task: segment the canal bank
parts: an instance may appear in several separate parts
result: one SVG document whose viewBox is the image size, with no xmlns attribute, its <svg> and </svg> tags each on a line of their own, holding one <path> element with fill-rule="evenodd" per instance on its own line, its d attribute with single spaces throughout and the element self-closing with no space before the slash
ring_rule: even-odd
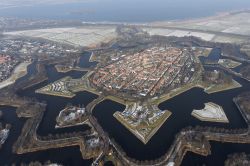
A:
<svg viewBox="0 0 250 166">
<path fill-rule="evenodd" d="M 200 88 L 194 88 L 169 100 L 164 102 L 159 105 L 159 108 L 163 110 L 167 109 L 171 111 L 172 115 L 146 145 L 142 143 L 121 124 L 113 117 L 113 113 L 117 111 L 124 111 L 125 106 L 109 100 L 103 101 L 94 108 L 93 114 L 104 129 L 109 135 L 112 138 L 122 147 L 129 157 L 135 158 L 139 160 L 146 160 L 155 159 L 165 154 L 175 138 L 175 134 L 179 132 L 183 128 L 189 126 L 197 126 L 195 125 L 221 127 L 230 129 L 245 128 L 247 127 L 239 111 L 232 100 L 234 97 L 243 92 L 250 89 L 249 82 L 242 79 L 236 79 L 242 84 L 241 88 L 226 91 L 212 94 L 207 94 Z M 67 99 L 62 97 L 57 97 L 35 94 L 36 89 L 61 78 L 67 75 L 76 78 L 80 78 L 85 72 L 78 72 L 60 73 L 56 72 L 55 68 L 48 65 L 47 70 L 49 79 L 45 82 L 37 85 L 26 90 L 19 92 L 20 96 L 34 97 L 41 101 L 46 101 L 48 104 L 45 115 L 38 129 L 38 134 L 47 135 L 50 133 L 54 134 L 57 132 L 54 128 L 56 115 L 57 116 L 60 111 L 67 103 L 78 104 L 84 104 L 85 106 L 90 102 L 97 97 L 97 96 L 87 92 L 81 92 L 71 99 Z M 191 111 L 194 109 L 199 109 L 203 108 L 205 102 L 213 102 L 222 106 L 230 122 L 229 124 L 223 124 L 204 122 L 199 121 L 191 116 Z M 72 151 L 67 148 L 65 154 L 67 156 L 74 154 L 79 157 L 74 160 L 81 162 L 81 158 L 79 148 L 73 146 Z M 61 133 L 78 130 L 84 130 L 82 126 L 74 128 L 70 128 L 61 131 Z M 42 157 L 41 155 L 41 162 L 44 158 L 48 160 L 51 158 L 58 162 L 60 159 L 53 156 L 48 156 Z M 31 158 L 39 158 L 40 152 L 31 153 L 31 155 L 35 155 Z M 20 160 L 20 162 L 24 160 L 27 162 L 25 158 Z M 15 158 L 14 154 L 9 156 Z M 77 165 L 75 162 L 70 165 Z M 54 153 L 59 153 L 60 149 Z M 29 154 L 19 155 L 24 156 Z"/>
<path fill-rule="evenodd" d="M 26 120 L 25 118 L 21 118 L 21 119 L 17 117 L 15 112 L 15 108 L 11 107 L 2 106 L 1 105 L 0 110 L 2 110 L 4 115 L 3 120 L 4 123 L 9 123 L 13 126 L 11 130 L 8 138 L 0 151 L 0 165 L 10 165 L 14 163 L 17 165 L 22 165 L 20 164 L 25 163 L 27 164 L 33 161 L 38 161 L 43 163 L 49 160 L 54 163 L 58 163 L 66 165 L 91 165 L 92 161 L 93 160 L 83 160 L 80 152 L 79 147 L 71 147 L 56 149 L 47 150 L 33 153 L 21 154 L 23 155 L 14 154 L 12 151 L 12 146 L 17 139 L 21 132 L 23 126 Z"/>
</svg>

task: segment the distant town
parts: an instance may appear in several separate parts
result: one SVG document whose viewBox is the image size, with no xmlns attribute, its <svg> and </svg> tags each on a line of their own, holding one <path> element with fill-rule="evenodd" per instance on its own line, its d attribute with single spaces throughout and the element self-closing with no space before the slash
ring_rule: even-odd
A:
<svg viewBox="0 0 250 166">
<path fill-rule="evenodd" d="M 70 54 L 78 53 L 79 49 L 55 43 L 43 41 L 43 40 L 26 39 L 17 37 L 19 38 L 8 38 L 0 39 L 0 70 L 1 68 L 0 77 L 0 87 L 2 88 L 9 84 L 4 80 L 6 80 L 12 75 L 16 74 L 17 79 L 19 77 L 20 71 L 24 70 L 26 69 L 21 69 L 27 67 L 26 63 L 30 64 L 30 63 L 38 57 L 41 57 L 38 59 L 45 59 L 48 57 L 64 57 Z M 14 69 L 19 65 L 20 65 L 19 71 L 15 73 L 14 74 Z"/>
</svg>

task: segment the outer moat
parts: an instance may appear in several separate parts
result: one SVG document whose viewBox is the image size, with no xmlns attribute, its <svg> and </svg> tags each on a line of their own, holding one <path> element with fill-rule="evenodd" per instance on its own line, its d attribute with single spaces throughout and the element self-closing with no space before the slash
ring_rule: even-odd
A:
<svg viewBox="0 0 250 166">
<path fill-rule="evenodd" d="M 16 154 L 15 161 L 1 162 L 8 165 L 20 161 L 21 155 L 40 153 L 45 153 L 50 149 L 69 147 L 80 148 L 81 157 L 87 161 L 76 159 L 77 162 L 87 165 L 103 165 L 109 160 L 115 165 L 181 165 L 186 153 L 192 152 L 204 156 L 210 155 L 213 150 L 209 141 L 224 142 L 250 145 L 249 127 L 250 123 L 249 114 L 249 81 L 232 67 L 237 60 L 237 68 L 243 60 L 234 58 L 227 61 L 227 65 L 221 65 L 222 59 L 229 58 L 220 54 L 230 54 L 225 43 L 219 43 L 205 42 L 197 38 L 189 37 L 185 38 L 149 36 L 145 34 L 133 34 L 137 37 L 122 38 L 116 42 L 99 49 L 91 50 L 92 54 L 87 52 L 82 55 L 74 56 L 65 60 L 37 58 L 30 66 L 26 79 L 21 78 L 14 85 L 1 90 L 1 105 L 15 107 L 18 119 L 22 119 L 22 129 L 19 128 L 19 136 L 17 140 L 11 138 L 12 128 L 10 130 L 10 140 L 12 139 L 12 153 Z M 209 113 L 210 119 L 200 120 L 191 116 L 192 110 L 204 108 L 204 104 L 210 102 L 222 109 L 216 110 L 216 106 Z M 55 160 L 55 162 L 67 165 L 77 165 L 76 162 L 66 162 Z M 47 80 L 39 77 L 38 72 L 47 75 Z M 24 162 L 31 162 L 26 158 Z M 216 123 L 224 121 L 229 123 Z M 60 65 L 60 69 L 54 65 Z M 85 105 L 81 107 L 77 107 L 81 104 Z M 2 112 L 8 115 L 7 111 Z M 217 50 L 218 55 L 214 55 Z M 66 105 L 71 102 L 71 106 Z"/>
</svg>

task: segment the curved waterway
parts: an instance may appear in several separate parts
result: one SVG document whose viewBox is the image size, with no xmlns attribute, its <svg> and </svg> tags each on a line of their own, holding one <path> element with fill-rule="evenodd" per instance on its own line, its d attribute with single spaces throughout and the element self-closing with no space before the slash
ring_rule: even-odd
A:
<svg viewBox="0 0 250 166">
<path fill-rule="evenodd" d="M 11 107 L 0 107 L 0 110 L 2 110 L 4 114 L 3 119 L 3 123 L 8 123 L 12 125 L 10 133 L 8 138 L 0 151 L 0 165 L 3 166 L 9 166 L 14 163 L 20 166 L 22 162 L 27 164 L 33 161 L 39 161 L 43 163 L 49 160 L 52 162 L 60 163 L 66 165 L 64 166 L 78 165 L 82 165 L 86 166 L 91 165 L 92 161 L 93 160 L 83 160 L 80 152 L 79 147 L 71 147 L 55 149 L 46 150 L 33 153 L 29 153 L 21 155 L 13 154 L 12 151 L 12 146 L 17 139 L 21 132 L 21 131 L 26 119 L 17 117 L 15 112 L 15 108 Z"/>
<path fill-rule="evenodd" d="M 250 83 L 243 79 L 235 78 L 238 82 L 242 84 L 241 88 L 226 91 L 212 94 L 205 94 L 201 88 L 194 88 L 186 92 L 160 104 L 159 108 L 163 110 L 168 109 L 173 113 L 170 117 L 162 126 L 146 145 L 141 142 L 113 117 L 114 112 L 124 110 L 125 106 L 117 103 L 110 100 L 106 100 L 98 104 L 94 109 L 93 113 L 103 128 L 124 150 L 128 156 L 141 160 L 155 159 L 165 154 L 168 149 L 173 142 L 175 136 L 183 127 L 200 125 L 203 126 L 213 126 L 229 128 L 233 129 L 238 128 L 245 128 L 247 127 L 239 111 L 231 99 L 236 96 L 245 91 L 250 90 Z M 23 162 L 27 163 L 36 160 L 43 162 L 49 160 L 67 165 L 90 165 L 91 161 L 87 160 L 82 160 L 80 152 L 78 147 L 65 148 L 49 150 L 21 155 L 12 154 L 11 149 L 13 144 L 16 140 L 20 133 L 25 120 L 17 118 L 15 113 L 15 109 L 11 107 L 0 107 L 4 112 L 4 120 L 12 125 L 10 136 L 0 152 L 0 165 L 9 165 L 14 162 L 19 163 Z M 41 101 L 46 101 L 48 104 L 44 117 L 37 131 L 39 135 L 43 135 L 86 130 L 89 127 L 83 126 L 73 127 L 62 129 L 55 129 L 55 119 L 61 109 L 63 109 L 67 103 L 71 103 L 75 105 L 82 104 L 86 105 L 98 97 L 92 93 L 84 92 L 78 93 L 74 98 L 70 99 L 59 97 L 44 95 L 35 93 L 35 90 L 63 77 L 67 76 L 71 76 L 75 78 L 80 78 L 87 72 L 78 72 L 74 71 L 66 73 L 58 73 L 53 66 L 48 66 L 46 69 L 48 73 L 49 80 L 23 91 L 18 94 L 22 96 L 34 97 Z M 213 102 L 222 106 L 230 122 L 229 124 L 202 122 L 191 116 L 192 109 L 199 109 L 203 108 L 205 102 Z M 203 161 L 209 165 L 214 162 L 223 163 L 227 154 L 238 151 L 231 147 L 239 144 L 230 144 L 212 143 L 212 156 L 205 158 L 188 152 L 184 165 L 194 158 L 198 164 Z M 88 52 L 81 61 L 81 67 L 90 67 L 88 60 L 90 55 Z M 240 145 L 239 151 L 240 151 L 249 152 L 249 146 Z M 33 63 L 29 68 L 29 74 L 37 73 Z M 225 157 L 219 158 L 217 155 L 222 151 Z M 227 147 L 221 150 L 216 147 L 223 147 Z M 25 77 L 21 79 L 27 79 Z"/>
<path fill-rule="evenodd" d="M 91 165 L 92 160 L 83 160 L 80 152 L 79 147 L 70 147 L 41 151 L 33 153 L 29 153 L 21 155 L 13 154 L 12 151 L 12 147 L 14 143 L 17 139 L 26 120 L 25 118 L 18 118 L 15 112 L 15 108 L 11 107 L 4 106 L 0 108 L 4 114 L 3 119 L 3 123 L 8 123 L 12 125 L 11 131 L 9 136 L 6 142 L 0 151 L 0 165 L 10 165 L 15 162 L 18 166 L 22 163 L 29 163 L 35 161 L 45 162 L 49 160 L 52 162 L 59 163 L 70 166 L 73 165 Z M 18 93 L 19 96 L 33 97 L 41 101 L 47 101 L 47 106 L 46 111 L 37 131 L 38 135 L 45 136 L 49 134 L 64 133 L 69 132 L 80 131 L 84 131 L 90 128 L 85 125 L 60 129 L 55 129 L 56 120 L 55 120 L 60 111 L 69 103 L 71 103 L 74 105 L 86 105 L 99 96 L 86 92 L 79 92 L 75 97 L 71 99 L 46 95 L 38 94 L 35 93 L 35 90 L 66 76 L 70 76 L 74 78 L 79 78 L 83 76 L 86 72 L 73 71 L 66 73 L 58 73 L 53 66 L 47 66 L 46 68 L 48 75 L 49 79 L 46 81 L 28 89 Z M 35 62 L 28 66 L 28 74 L 16 81 L 18 82 L 26 79 L 32 75 L 37 73 L 36 68 L 36 62 Z M 86 58 L 88 59 L 90 55 L 89 53 L 85 53 L 81 58 L 81 67 L 89 67 L 91 66 Z"/>
<path fill-rule="evenodd" d="M 45 136 L 49 134 L 61 133 L 77 131 L 82 131 L 88 129 L 89 129 L 89 127 L 85 125 L 78 126 L 60 129 L 55 129 L 56 122 L 55 120 L 61 110 L 64 109 L 67 104 L 79 105 L 83 105 L 85 106 L 92 101 L 98 97 L 98 96 L 88 92 L 81 92 L 77 93 L 75 97 L 71 98 L 67 98 L 54 96 L 39 94 L 35 93 L 35 90 L 45 86 L 50 83 L 55 81 L 66 76 L 70 76 L 74 78 L 79 78 L 83 76 L 86 72 L 73 71 L 66 73 L 58 73 L 54 67 L 53 66 L 49 66 L 45 69 L 47 69 L 48 76 L 48 80 L 38 85 L 28 89 L 21 92 L 19 92 L 19 95 L 38 99 L 40 101 L 45 101 L 47 102 L 47 106 L 46 111 L 44 115 L 44 117 L 38 128 L 37 133 L 40 135 Z"/>
<path fill-rule="evenodd" d="M 212 166 L 222 166 L 224 165 L 224 161 L 227 159 L 228 155 L 235 153 L 240 153 L 245 152 L 246 154 L 250 154 L 250 145 L 248 144 L 235 144 L 225 143 L 211 142 L 211 152 L 212 154 L 208 156 L 207 157 L 198 155 L 191 152 L 188 152 L 185 157 L 181 165 L 184 166 L 199 166 L 203 165 Z"/>
<path fill-rule="evenodd" d="M 247 126 L 240 113 L 235 105 L 232 100 L 233 97 L 250 88 L 248 84 L 243 80 L 237 80 L 243 84 L 242 88 L 227 91 L 213 94 L 209 95 L 203 92 L 203 89 L 198 88 L 194 88 L 182 94 L 160 104 L 159 108 L 163 110 L 167 109 L 171 111 L 172 115 L 170 117 L 162 126 L 146 145 L 141 142 L 113 117 L 114 112 L 118 111 L 122 111 L 125 107 L 119 104 L 108 100 L 104 101 L 96 106 L 94 110 L 94 116 L 96 116 L 98 120 L 103 127 L 116 142 L 124 149 L 128 156 L 138 159 L 143 160 L 155 159 L 160 157 L 165 154 L 168 149 L 174 140 L 176 133 L 180 131 L 183 128 L 189 126 L 212 126 L 228 128 L 233 129 L 242 128 L 246 128 Z M 204 108 L 204 103 L 213 102 L 218 104 L 222 106 L 230 122 L 229 124 L 217 123 L 203 122 L 191 116 L 192 109 L 199 109 Z"/>
</svg>

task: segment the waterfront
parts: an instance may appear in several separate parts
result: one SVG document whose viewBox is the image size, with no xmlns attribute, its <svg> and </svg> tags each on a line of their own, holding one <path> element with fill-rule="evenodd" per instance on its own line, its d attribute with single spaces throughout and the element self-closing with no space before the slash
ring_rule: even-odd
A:
<svg viewBox="0 0 250 166">
<path fill-rule="evenodd" d="M 146 145 L 143 144 L 124 127 L 114 118 L 112 116 L 115 111 L 121 111 L 125 108 L 123 106 L 117 103 L 110 101 L 105 101 L 95 107 L 94 114 L 97 118 L 100 123 L 103 127 L 108 132 L 110 136 L 115 138 L 115 139 L 122 147 L 129 156 L 134 158 L 143 160 L 150 159 L 154 159 L 159 157 L 164 154 L 174 140 L 175 134 L 183 128 L 189 126 L 194 126 L 198 125 L 205 126 L 212 126 L 230 128 L 245 128 L 247 127 L 240 113 L 237 108 L 233 103 L 232 98 L 235 95 L 245 90 L 241 89 L 231 90 L 227 92 L 222 92 L 217 94 L 209 95 L 205 94 L 202 89 L 198 88 L 194 88 L 159 105 L 160 109 L 168 109 L 173 113 L 170 117 L 157 132 Z M 192 109 L 201 109 L 205 106 L 203 104 L 208 101 L 217 103 L 223 107 L 227 115 L 230 122 L 229 124 L 220 124 L 216 123 L 202 122 L 198 120 L 191 116 Z M 176 104 L 181 103 L 183 104 Z"/>
<path fill-rule="evenodd" d="M 140 0 L 129 1 L 125 0 L 112 1 L 108 0 L 99 1 L 79 0 L 51 0 L 39 2 L 34 0 L 25 0 L 21 2 L 14 0 L 0 1 L 0 29 L 3 33 L 2 47 L 0 51 L 27 58 L 32 64 L 28 66 L 28 74 L 22 78 L 18 79 L 14 85 L 0 91 L 0 114 L 0 122 L 4 124 L 12 124 L 9 137 L 0 149 L 0 165 L 20 165 L 36 161 L 43 163 L 48 160 L 54 163 L 66 165 L 113 165 L 135 165 L 142 166 L 183 165 L 222 165 L 229 154 L 242 152 L 249 153 L 250 137 L 250 122 L 249 116 L 250 91 L 247 95 L 242 93 L 250 90 L 249 75 L 250 68 L 240 68 L 249 63 L 250 47 L 249 41 L 250 13 L 248 7 L 250 3 L 245 0 L 239 0 L 235 2 L 229 2 L 225 0 L 218 2 L 214 0 L 204 2 L 197 0 L 184 1 L 158 0 L 151 2 Z M 148 53 L 148 58 L 132 59 L 127 63 L 119 59 L 126 59 L 126 53 L 133 55 L 144 51 L 155 46 L 163 49 L 171 46 L 186 50 L 192 50 L 190 60 L 186 66 L 186 55 L 182 58 L 173 54 L 173 58 L 170 62 L 169 70 L 164 70 L 167 57 L 156 61 L 154 51 Z M 60 111 L 69 103 L 83 107 L 87 116 L 87 123 L 78 126 L 55 129 L 56 119 Z M 230 123 L 221 123 L 205 121 L 201 121 L 191 116 L 191 112 L 195 109 L 200 110 L 209 102 L 216 104 L 224 110 Z M 155 88 L 161 74 L 170 78 L 160 83 L 164 86 L 170 84 L 173 89 L 172 93 L 166 93 L 165 88 L 160 92 L 157 88 L 150 98 L 144 92 Z M 216 62 L 222 58 L 243 62 L 241 66 L 231 69 L 229 65 L 223 66 Z M 122 87 L 121 80 L 127 80 L 131 87 L 122 89 L 121 94 L 113 87 Z M 49 96 L 57 93 L 37 93 L 41 88 L 48 92 L 59 92 L 59 96 Z M 142 94 L 145 98 L 126 96 L 133 92 L 134 85 L 134 94 Z M 89 79 L 98 72 L 98 68 L 107 70 L 106 75 L 101 69 L 95 80 Z M 160 117 L 162 111 L 169 114 L 159 119 L 160 123 L 153 117 Z M 90 51 L 93 51 L 92 62 L 89 63 Z M 95 60 L 101 63 L 95 69 Z M 1 144 L 6 138 L 1 134 Z M 109 64 L 116 64 L 110 71 Z M 194 79 L 190 79 L 191 73 L 195 75 Z M 153 70 L 163 66 L 163 70 Z M 138 103 L 131 109 L 133 102 Z M 203 62 L 203 68 L 197 57 Z M 129 77 L 123 77 L 123 72 Z M 4 71 L 11 71 L 5 67 Z M 155 125 L 149 126 L 152 121 Z M 98 84 L 92 84 L 96 80 Z M 175 86 L 180 83 L 181 87 Z M 73 117 L 72 111 L 69 115 Z"/>
<path fill-rule="evenodd" d="M 159 108 L 163 110 L 168 109 L 173 113 L 172 115 L 146 145 L 141 142 L 122 125 L 112 116 L 115 111 L 122 111 L 126 108 L 124 106 L 109 100 L 104 101 L 97 105 L 93 112 L 95 116 L 105 130 L 124 150 L 129 156 L 137 159 L 144 160 L 154 159 L 159 157 L 165 153 L 173 141 L 176 133 L 181 129 L 190 125 L 194 126 L 198 125 L 205 126 L 212 126 L 230 128 L 246 128 L 246 125 L 237 108 L 233 103 L 232 98 L 245 91 L 250 89 L 250 84 L 243 79 L 237 78 L 236 80 L 242 84 L 241 88 L 231 90 L 223 92 L 211 94 L 209 95 L 203 92 L 203 90 L 199 88 L 194 88 L 159 105 Z M 38 129 L 38 135 L 45 135 L 52 133 L 73 131 L 84 130 L 83 126 L 74 127 L 66 129 L 58 130 L 54 130 L 55 123 L 55 119 L 59 112 L 67 103 L 78 104 L 84 104 L 85 106 L 90 102 L 97 97 L 97 96 L 87 92 L 79 92 L 74 98 L 70 99 L 63 98 L 38 94 L 34 92 L 36 89 L 63 77 L 67 75 L 71 76 L 75 78 L 79 78 L 86 72 L 78 72 L 74 71 L 66 73 L 58 73 L 53 66 L 48 66 L 47 69 L 49 79 L 43 83 L 18 93 L 22 96 L 34 97 L 38 99 L 47 101 L 48 105 L 43 120 Z M 83 161 L 78 147 L 66 148 L 33 153 L 21 155 L 11 155 L 11 147 L 19 134 L 25 119 L 17 119 L 13 109 L 9 107 L 3 107 L 5 110 L 7 122 L 13 124 L 13 130 L 15 130 L 5 144 L 4 148 L 8 149 L 8 153 L 4 154 L 9 156 L 10 160 L 6 161 L 0 161 L 0 164 L 8 164 L 14 161 L 19 162 L 30 162 L 31 157 L 33 162 L 36 159 L 43 162 L 50 159 L 53 162 L 65 163 L 67 165 L 78 165 L 78 160 L 81 164 L 90 161 Z M 191 116 L 191 111 L 194 109 L 199 109 L 203 108 L 205 102 L 213 102 L 222 106 L 230 122 L 229 124 L 222 124 L 205 122 L 201 122 Z M 88 52 L 82 61 L 82 67 L 87 67 L 88 63 L 89 54 Z M 30 73 L 35 71 L 31 64 L 28 71 Z M 222 159 L 217 158 L 218 162 L 223 163 Z M 61 151 L 66 157 L 61 158 Z M 230 149 L 226 153 L 233 153 Z M 212 152 L 214 147 L 212 146 Z M 4 153 L 1 150 L 0 153 Z"/>
<path fill-rule="evenodd" d="M 209 165 L 213 166 L 217 165 L 220 166 L 224 165 L 224 161 L 226 160 L 228 155 L 234 153 L 239 153 L 244 152 L 248 154 L 250 153 L 250 145 L 242 144 L 235 144 L 225 143 L 211 142 L 211 148 L 212 153 L 210 156 L 206 157 L 201 156 L 190 152 L 187 153 L 185 157 L 181 166 L 189 166 L 191 165 L 196 166 L 205 164 L 206 165 L 211 166 Z"/>
<path fill-rule="evenodd" d="M 9 137 L 4 145 L 0 151 L 0 165 L 11 165 L 12 163 L 16 163 L 17 165 L 21 165 L 21 163 L 29 163 L 32 161 L 36 161 L 45 162 L 49 160 L 53 162 L 56 162 L 67 165 L 90 165 L 92 162 L 92 160 L 84 160 L 82 159 L 80 151 L 78 147 L 72 147 L 56 149 L 47 150 L 33 153 L 29 153 L 21 155 L 13 154 L 12 151 L 12 146 L 21 132 L 21 130 L 25 121 L 25 119 L 21 119 L 17 118 L 15 111 L 15 108 L 11 107 L 2 107 L 1 105 L 0 109 L 3 111 L 4 115 L 4 120 L 3 118 L 4 123 L 8 123 L 12 124 L 12 129 L 10 133 Z"/>
<path fill-rule="evenodd" d="M 55 130 L 56 121 L 55 120 L 61 110 L 68 104 L 78 105 L 82 104 L 85 106 L 98 97 L 98 96 L 88 92 L 85 92 L 87 91 L 77 93 L 77 94 L 74 98 L 70 99 L 65 98 L 46 95 L 43 95 L 35 93 L 35 90 L 39 87 L 41 87 L 47 84 L 55 81 L 66 76 L 67 75 L 69 75 L 74 78 L 79 78 L 83 76 L 87 72 L 72 71 L 65 73 L 60 73 L 56 71 L 55 67 L 51 66 L 48 66 L 47 69 L 48 76 L 48 80 L 42 83 L 21 92 L 19 92 L 20 96 L 33 97 L 37 98 L 40 101 L 45 101 L 47 102 L 47 106 L 46 110 L 45 115 L 38 129 L 38 134 L 44 136 L 50 134 L 61 133 L 77 131 L 80 131 L 85 130 L 90 128 L 87 126 L 82 125 L 69 128 L 57 129 Z M 90 54 L 86 53 L 82 56 L 84 57 L 81 63 L 81 67 L 89 67 L 89 63 L 86 63 L 89 56 L 89 55 Z M 34 72 L 34 70 L 30 70 L 29 72 Z M 35 68 L 31 67 L 29 68 L 33 69 Z M 87 57 L 87 59 L 84 58 Z"/>
</svg>

